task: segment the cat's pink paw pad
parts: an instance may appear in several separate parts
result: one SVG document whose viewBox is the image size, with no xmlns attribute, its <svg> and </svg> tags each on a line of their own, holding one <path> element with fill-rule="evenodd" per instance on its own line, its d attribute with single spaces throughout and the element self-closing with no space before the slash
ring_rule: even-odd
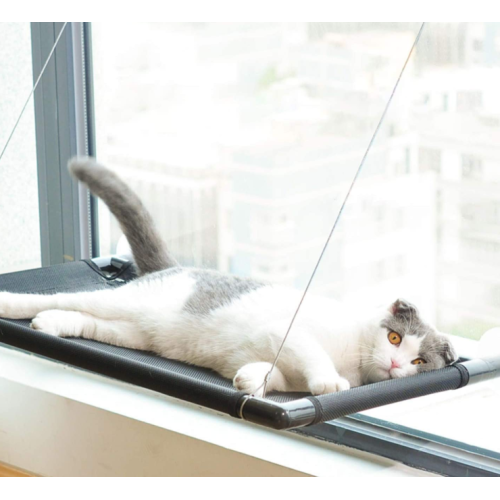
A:
<svg viewBox="0 0 500 500">
<path fill-rule="evenodd" d="M 318 395 L 332 393 L 350 389 L 350 384 L 345 378 L 339 377 L 334 378 L 318 378 L 311 380 L 308 384 L 310 392 L 314 395 Z"/>
</svg>

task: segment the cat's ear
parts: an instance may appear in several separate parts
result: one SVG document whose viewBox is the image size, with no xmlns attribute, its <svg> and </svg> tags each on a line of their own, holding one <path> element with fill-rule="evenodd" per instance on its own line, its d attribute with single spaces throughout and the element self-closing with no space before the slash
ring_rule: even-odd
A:
<svg viewBox="0 0 500 500">
<path fill-rule="evenodd" d="M 444 334 L 438 333 L 437 336 L 438 337 L 437 352 L 444 360 L 446 365 L 452 364 L 458 360 L 458 355 L 455 348 L 448 337 Z"/>
<path fill-rule="evenodd" d="M 402 299 L 398 299 L 389 306 L 389 311 L 393 316 L 398 317 L 404 317 L 413 316 L 418 314 L 418 310 L 414 305 L 409 302 Z"/>
</svg>

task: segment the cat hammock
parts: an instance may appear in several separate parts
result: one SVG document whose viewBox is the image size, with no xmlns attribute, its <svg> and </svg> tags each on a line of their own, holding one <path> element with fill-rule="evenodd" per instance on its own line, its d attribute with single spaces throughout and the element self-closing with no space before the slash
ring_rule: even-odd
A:
<svg viewBox="0 0 500 500">
<path fill-rule="evenodd" d="M 376 407 L 430 394 L 460 388 L 472 383 L 500 376 L 500 359 L 477 359 L 459 362 L 439 370 L 425 372 L 414 376 L 375 383 L 337 393 L 315 396 L 304 393 L 269 393 L 265 399 L 251 396 L 235 390 L 231 381 L 210 370 L 163 358 L 147 352 L 118 347 L 80 338 L 59 338 L 29 328 L 30 320 L 10 320 L 0 319 L 0 339 L 2 343 L 61 362 L 124 381 L 267 427 L 284 430 L 312 425 Z M 100 258 L 99 266 L 93 261 L 82 261 L 26 271 L 0 275 L 0 289 L 17 293 L 60 293 L 108 289 L 121 286 L 135 277 L 131 263 L 119 259 L 105 260 Z"/>
</svg>

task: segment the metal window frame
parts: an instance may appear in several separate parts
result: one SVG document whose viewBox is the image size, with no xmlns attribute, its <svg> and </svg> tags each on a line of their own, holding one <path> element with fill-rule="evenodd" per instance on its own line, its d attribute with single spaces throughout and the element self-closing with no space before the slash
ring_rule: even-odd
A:
<svg viewBox="0 0 500 500">
<path fill-rule="evenodd" d="M 492 451 L 410 428 L 361 414 L 357 414 L 324 423 L 289 431 L 303 436 L 310 437 L 384 457 L 414 468 L 449 477 L 500 477 L 500 454 Z"/>
<path fill-rule="evenodd" d="M 92 88 L 89 84 L 92 80 L 90 53 L 90 26 L 86 23 L 67 23 L 55 51 L 45 70 L 34 95 L 36 143 L 38 174 L 41 256 L 42 265 L 47 266 L 96 256 L 98 251 L 96 202 L 86 188 L 73 181 L 67 170 L 67 162 L 73 155 L 95 155 L 94 121 Z M 31 23 L 33 75 L 35 82 L 64 24 L 61 22 Z"/>
</svg>

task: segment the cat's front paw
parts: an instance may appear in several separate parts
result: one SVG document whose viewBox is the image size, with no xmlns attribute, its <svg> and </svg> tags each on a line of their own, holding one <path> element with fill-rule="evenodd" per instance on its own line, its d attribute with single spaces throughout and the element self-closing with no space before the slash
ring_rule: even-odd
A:
<svg viewBox="0 0 500 500">
<path fill-rule="evenodd" d="M 311 379 L 308 383 L 309 391 L 314 395 L 318 395 L 325 394 L 347 390 L 350 388 L 350 384 L 345 378 L 338 376 L 334 377 L 319 377 Z"/>
<path fill-rule="evenodd" d="M 31 328 L 54 336 L 79 336 L 83 329 L 82 315 L 78 312 L 55 310 L 48 310 L 39 313 L 32 321 L 30 325 Z"/>
</svg>

